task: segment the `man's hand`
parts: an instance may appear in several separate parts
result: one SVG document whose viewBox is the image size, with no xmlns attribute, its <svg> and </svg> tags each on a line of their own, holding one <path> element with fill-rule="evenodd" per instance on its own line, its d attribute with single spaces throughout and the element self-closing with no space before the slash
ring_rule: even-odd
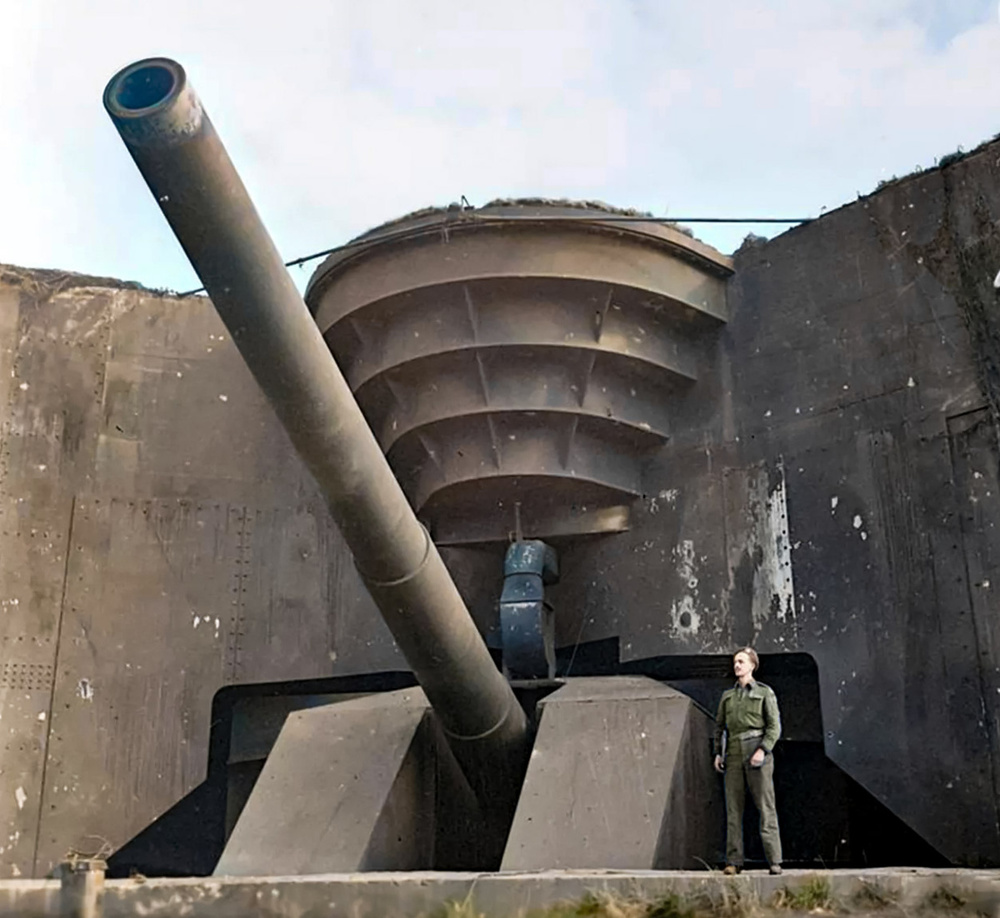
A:
<svg viewBox="0 0 1000 918">
<path fill-rule="evenodd" d="M 750 765 L 756 768 L 761 766 L 765 759 L 765 751 L 761 748 L 757 748 L 751 757 L 750 761 Z"/>
<path fill-rule="evenodd" d="M 716 755 L 714 759 L 714 766 L 715 770 L 719 773 L 724 773 L 724 764 L 723 759 L 721 755 Z"/>
</svg>

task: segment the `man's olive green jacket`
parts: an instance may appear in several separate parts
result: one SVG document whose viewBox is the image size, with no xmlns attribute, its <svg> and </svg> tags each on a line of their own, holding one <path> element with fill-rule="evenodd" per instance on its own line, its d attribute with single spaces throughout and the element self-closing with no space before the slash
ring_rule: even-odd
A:
<svg viewBox="0 0 1000 918">
<path fill-rule="evenodd" d="M 756 745 L 767 753 L 772 751 L 781 734 L 781 723 L 776 695 L 770 687 L 757 681 L 752 681 L 745 688 L 737 685 L 723 694 L 717 711 L 714 748 L 717 755 L 722 754 L 724 733 L 728 736 L 730 747 L 736 750 L 734 738 L 749 731 L 763 731 L 763 735 Z"/>
</svg>

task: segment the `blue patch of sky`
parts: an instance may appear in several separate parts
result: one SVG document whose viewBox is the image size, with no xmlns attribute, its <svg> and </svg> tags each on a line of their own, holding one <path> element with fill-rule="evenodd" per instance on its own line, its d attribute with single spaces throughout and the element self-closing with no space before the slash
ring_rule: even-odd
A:
<svg viewBox="0 0 1000 918">
<path fill-rule="evenodd" d="M 944 50 L 953 39 L 974 27 L 990 22 L 1000 21 L 1000 3 L 996 0 L 912 0 L 907 10 L 909 18 L 924 29 L 928 45 L 935 51 Z"/>
</svg>

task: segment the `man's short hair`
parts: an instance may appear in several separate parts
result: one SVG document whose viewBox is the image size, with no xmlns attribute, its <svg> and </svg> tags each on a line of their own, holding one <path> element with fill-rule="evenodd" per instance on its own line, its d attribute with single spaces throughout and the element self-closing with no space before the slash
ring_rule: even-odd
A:
<svg viewBox="0 0 1000 918">
<path fill-rule="evenodd" d="M 745 653 L 748 657 L 753 667 L 754 672 L 759 668 L 759 658 L 757 652 L 751 647 L 747 646 L 738 649 L 733 655 L 733 657 L 740 653 Z"/>
</svg>

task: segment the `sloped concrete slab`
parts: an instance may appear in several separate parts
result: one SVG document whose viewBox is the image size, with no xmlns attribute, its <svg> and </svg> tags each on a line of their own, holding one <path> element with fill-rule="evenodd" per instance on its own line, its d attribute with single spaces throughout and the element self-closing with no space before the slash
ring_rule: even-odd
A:
<svg viewBox="0 0 1000 918">
<path fill-rule="evenodd" d="M 413 745 L 430 706 L 421 690 L 407 689 L 290 713 L 216 867 L 215 876 L 290 875 L 430 866 L 434 805 L 433 765 Z"/>
<path fill-rule="evenodd" d="M 709 741 L 712 723 L 685 695 L 646 677 L 575 678 L 543 701 L 537 737 L 502 863 L 502 870 L 585 868 L 645 869 L 657 867 L 691 868 L 712 860 L 722 838 L 721 795 L 711 772 Z"/>
</svg>

